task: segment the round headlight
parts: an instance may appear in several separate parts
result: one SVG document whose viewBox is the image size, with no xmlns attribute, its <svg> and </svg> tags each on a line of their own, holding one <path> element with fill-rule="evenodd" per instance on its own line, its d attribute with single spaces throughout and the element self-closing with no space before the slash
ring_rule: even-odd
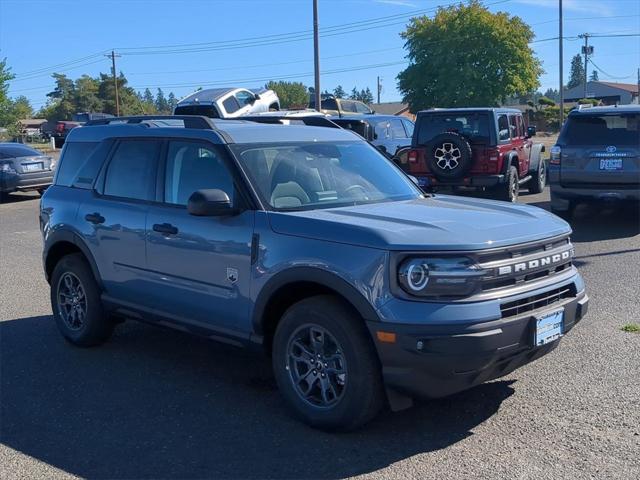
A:
<svg viewBox="0 0 640 480">
<path fill-rule="evenodd" d="M 429 270 L 427 265 L 423 262 L 414 260 L 410 262 L 405 266 L 404 277 L 406 284 L 412 291 L 417 292 L 421 291 L 427 286 L 429 279 Z"/>
</svg>

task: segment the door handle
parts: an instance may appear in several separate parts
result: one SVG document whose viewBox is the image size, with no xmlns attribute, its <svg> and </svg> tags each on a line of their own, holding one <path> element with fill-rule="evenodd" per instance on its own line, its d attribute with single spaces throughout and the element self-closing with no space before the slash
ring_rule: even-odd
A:
<svg viewBox="0 0 640 480">
<path fill-rule="evenodd" d="M 90 214 L 85 215 L 85 220 L 93 224 L 101 224 L 105 222 L 105 218 L 98 213 L 99 212 L 95 212 Z"/>
<path fill-rule="evenodd" d="M 152 228 L 156 232 L 168 235 L 176 235 L 178 232 L 178 228 L 168 223 L 163 223 L 161 224 L 154 224 Z"/>
</svg>

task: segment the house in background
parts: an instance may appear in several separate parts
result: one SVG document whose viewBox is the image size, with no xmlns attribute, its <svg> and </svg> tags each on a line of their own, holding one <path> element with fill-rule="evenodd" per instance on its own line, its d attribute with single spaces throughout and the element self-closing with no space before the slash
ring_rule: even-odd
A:
<svg viewBox="0 0 640 480">
<path fill-rule="evenodd" d="M 587 81 L 586 98 L 599 100 L 605 105 L 622 105 L 638 103 L 638 84 L 619 83 L 596 81 Z M 581 99 L 585 98 L 584 91 L 584 83 L 565 91 L 564 96 L 565 104 L 575 102 Z"/>
<path fill-rule="evenodd" d="M 377 114 L 403 116 L 415 122 L 415 114 L 411 113 L 407 104 L 400 102 L 385 102 L 383 103 L 376 103 L 370 104 L 371 109 Z"/>
</svg>

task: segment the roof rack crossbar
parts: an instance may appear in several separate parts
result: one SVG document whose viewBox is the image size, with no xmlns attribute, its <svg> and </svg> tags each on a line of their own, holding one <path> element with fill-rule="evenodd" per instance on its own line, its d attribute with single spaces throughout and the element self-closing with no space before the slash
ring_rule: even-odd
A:
<svg viewBox="0 0 640 480">
<path fill-rule="evenodd" d="M 275 115 L 271 116 L 253 116 L 249 115 L 247 116 L 242 116 L 228 119 L 229 120 L 236 120 L 248 121 L 257 123 L 272 124 L 278 124 L 282 125 L 286 121 L 291 121 L 300 122 L 308 126 L 314 126 L 332 128 L 341 128 L 340 126 L 323 116 L 297 116 L 293 115 L 279 116 Z M 216 119 L 216 121 L 227 120 L 227 119 Z"/>
<path fill-rule="evenodd" d="M 142 124 L 145 122 L 157 120 L 183 120 L 184 124 L 184 128 L 195 129 L 215 130 L 214 126 L 208 118 L 203 116 L 179 115 L 149 115 L 145 116 L 138 116 L 116 117 L 92 120 L 85 123 L 85 126 L 92 126 L 118 124 L 130 124 L 128 125 Z"/>
</svg>

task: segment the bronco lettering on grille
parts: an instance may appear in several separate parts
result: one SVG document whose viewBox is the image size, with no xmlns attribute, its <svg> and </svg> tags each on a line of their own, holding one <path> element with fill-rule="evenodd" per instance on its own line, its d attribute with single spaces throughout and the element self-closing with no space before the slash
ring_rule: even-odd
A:
<svg viewBox="0 0 640 480">
<path fill-rule="evenodd" d="M 500 276 L 515 273 L 519 273 L 562 262 L 568 261 L 573 255 L 573 249 L 563 252 L 523 262 L 516 263 L 511 265 L 502 266 L 498 268 L 498 275 Z"/>
</svg>

